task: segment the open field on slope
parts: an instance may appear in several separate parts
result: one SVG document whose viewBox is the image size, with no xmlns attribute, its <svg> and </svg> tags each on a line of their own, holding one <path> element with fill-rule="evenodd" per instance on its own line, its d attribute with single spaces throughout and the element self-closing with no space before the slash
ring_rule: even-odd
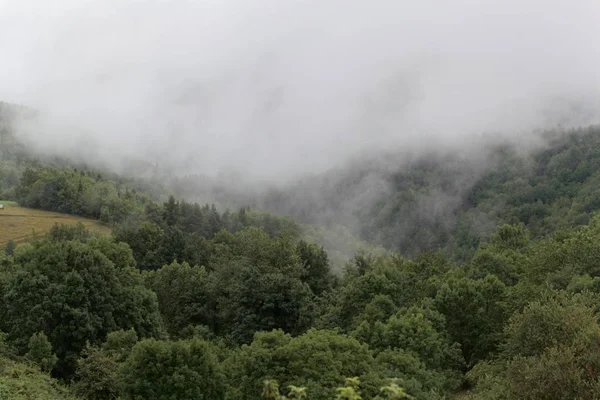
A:
<svg viewBox="0 0 600 400">
<path fill-rule="evenodd" d="M 18 243 L 22 243 L 36 236 L 41 236 L 48 232 L 54 224 L 67 224 L 74 225 L 80 222 L 90 230 L 106 234 L 110 233 L 110 228 L 96 221 L 76 216 L 27 208 L 21 207 L 17 204 L 13 202 L 6 202 L 0 200 L 0 204 L 4 204 L 4 209 L 0 209 L 0 246 L 6 244 L 10 239 Z"/>
</svg>

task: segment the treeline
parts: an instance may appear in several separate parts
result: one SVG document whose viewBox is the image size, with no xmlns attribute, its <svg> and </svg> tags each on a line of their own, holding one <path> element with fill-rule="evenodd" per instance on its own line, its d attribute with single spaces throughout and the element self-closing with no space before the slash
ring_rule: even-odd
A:
<svg viewBox="0 0 600 400">
<path fill-rule="evenodd" d="M 176 199 L 172 196 L 157 196 L 155 192 L 162 193 L 162 188 L 148 189 L 148 182 L 130 179 L 83 166 L 78 168 L 67 166 L 60 159 L 54 163 L 42 162 L 34 158 L 25 157 L 20 161 L 0 161 L 0 200 L 14 200 L 27 207 L 71 214 L 99 220 L 112 227 L 118 239 L 130 244 L 139 267 L 146 269 L 158 268 L 176 259 L 193 264 L 202 264 L 206 261 L 202 241 L 209 239 L 222 230 L 233 232 L 249 227 L 261 227 L 271 236 L 284 231 L 296 238 L 303 238 L 311 243 L 321 243 L 328 251 L 335 268 L 338 272 L 353 253 L 363 248 L 382 254 L 384 250 L 359 240 L 346 228 L 326 229 L 310 226 L 301 226 L 295 219 L 258 211 L 242 206 L 233 211 L 219 209 L 213 204 L 199 204 Z M 162 202 L 157 200 L 162 197 L 167 199 Z"/>
<path fill-rule="evenodd" d="M 205 241 L 206 260 L 199 266 L 173 260 L 159 269 L 140 271 L 131 248 L 114 237 L 98 237 L 81 228 L 55 227 L 47 238 L 16 247 L 11 255 L 0 258 L 0 330 L 6 333 L 3 347 L 13 361 L 31 362 L 69 385 L 71 392 L 84 399 L 137 398 L 172 399 L 260 399 L 302 393 L 312 399 L 378 398 L 444 399 L 465 388 L 469 399 L 599 399 L 600 337 L 599 313 L 600 293 L 600 218 L 596 218 L 580 229 L 559 230 L 545 240 L 530 240 L 530 232 L 521 225 L 504 225 L 496 231 L 489 242 L 480 246 L 469 263 L 458 265 L 442 253 L 424 253 L 411 260 L 395 255 L 380 257 L 357 254 L 341 279 L 330 274 L 328 256 L 320 247 L 297 241 L 284 231 L 271 236 L 261 228 L 249 227 L 233 233 L 223 230 Z"/>
<path fill-rule="evenodd" d="M 228 211 L 219 213 L 214 205 L 207 205 L 201 206 L 196 203 L 178 202 L 171 196 L 168 201 L 163 204 L 152 203 L 147 206 L 144 213 L 136 218 L 115 226 L 114 232 L 117 239 L 126 243 L 132 248 L 134 256 L 140 268 L 145 269 L 155 269 L 174 260 L 191 263 L 197 265 L 207 265 L 210 255 L 210 245 L 207 240 L 212 238 L 222 231 L 234 233 L 249 227 L 261 227 L 269 236 L 274 236 L 279 233 L 285 233 L 291 237 L 298 238 L 300 234 L 300 227 L 292 220 L 288 218 L 277 217 L 269 214 L 257 213 L 245 208 L 233 213 Z"/>
<path fill-rule="evenodd" d="M 70 168 L 40 167 L 42 168 L 27 168 L 23 173 L 19 185 L 16 190 L 16 199 L 22 206 L 83 216 L 100 220 L 107 223 L 122 221 L 131 216 L 142 213 L 145 205 L 151 203 L 151 199 L 146 195 L 119 185 L 112 181 L 103 180 L 101 176 Z"/>
<path fill-rule="evenodd" d="M 157 203 L 146 193 L 126 183 L 104 178 L 97 172 L 67 167 L 40 166 L 36 168 L 28 167 L 24 170 L 15 190 L 15 198 L 22 206 L 93 218 L 113 226 L 117 239 L 130 245 L 138 266 L 144 269 L 155 269 L 176 259 L 203 266 L 206 260 L 205 241 L 223 230 L 234 232 L 253 226 L 262 228 L 271 235 L 284 231 L 295 237 L 300 236 L 300 226 L 291 219 L 264 213 L 257 213 L 243 207 L 235 212 L 219 212 L 214 205 L 191 203 L 177 200 L 172 196 L 164 203 Z"/>
</svg>

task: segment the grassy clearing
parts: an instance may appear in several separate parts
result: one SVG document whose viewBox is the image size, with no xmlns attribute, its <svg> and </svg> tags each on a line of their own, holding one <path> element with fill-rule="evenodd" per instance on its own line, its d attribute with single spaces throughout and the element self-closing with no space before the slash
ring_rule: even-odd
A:
<svg viewBox="0 0 600 400">
<path fill-rule="evenodd" d="M 111 231 L 110 227 L 103 225 L 96 221 L 76 216 L 21 207 L 15 203 L 0 200 L 0 204 L 4 204 L 4 209 L 0 209 L 0 247 L 11 239 L 17 243 L 23 243 L 37 236 L 41 236 L 48 232 L 54 224 L 65 224 L 74 225 L 80 222 L 89 229 L 96 232 L 107 234 Z"/>
</svg>

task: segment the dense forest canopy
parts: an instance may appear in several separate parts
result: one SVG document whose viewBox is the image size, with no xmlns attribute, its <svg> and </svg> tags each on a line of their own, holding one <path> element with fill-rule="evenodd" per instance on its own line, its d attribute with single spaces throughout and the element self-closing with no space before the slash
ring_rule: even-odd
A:
<svg viewBox="0 0 600 400">
<path fill-rule="evenodd" d="M 597 183 L 600 176 L 600 129 L 596 126 L 547 135 L 544 146 L 525 151 L 509 146 L 493 146 L 485 164 L 453 155 L 421 156 L 395 164 L 365 163 L 336 176 L 332 173 L 263 194 L 225 189 L 217 194 L 241 205 L 230 211 L 220 205 L 195 203 L 180 196 L 183 182 L 190 200 L 199 193 L 192 177 L 169 180 L 155 186 L 152 179 L 120 175 L 99 168 L 32 153 L 4 124 L 0 157 L 0 199 L 18 201 L 22 206 L 93 218 L 111 227 L 112 235 L 103 236 L 79 226 L 56 226 L 46 235 L 18 245 L 11 241 L 0 254 L 0 397 L 64 399 L 334 399 L 600 399 L 600 323 L 600 222 Z M 357 194 L 375 184 L 379 189 L 356 201 Z"/>
</svg>

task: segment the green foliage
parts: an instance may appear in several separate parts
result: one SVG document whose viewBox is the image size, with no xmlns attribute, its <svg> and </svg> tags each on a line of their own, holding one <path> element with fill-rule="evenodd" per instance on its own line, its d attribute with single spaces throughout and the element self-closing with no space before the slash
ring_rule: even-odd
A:
<svg viewBox="0 0 600 400">
<path fill-rule="evenodd" d="M 546 294 L 540 301 L 534 301 L 512 317 L 506 328 L 506 337 L 499 360 L 494 364 L 475 368 L 471 375 L 477 385 L 476 398 L 519 399 L 533 400 L 538 399 L 590 399 L 599 398 L 600 388 L 597 378 L 600 370 L 600 327 L 596 308 L 597 298 L 593 296 L 559 292 Z M 500 396 L 501 391 L 505 393 L 504 397 Z"/>
<path fill-rule="evenodd" d="M 260 228 L 249 228 L 233 234 L 223 231 L 206 244 L 212 251 L 206 267 L 191 266 L 185 262 L 181 264 L 174 262 L 156 271 L 146 273 L 146 284 L 157 294 L 160 309 L 170 333 L 175 337 L 180 336 L 188 326 L 203 326 L 209 329 L 211 334 L 223 337 L 234 343 L 251 342 L 254 332 L 280 328 L 292 333 L 302 333 L 311 324 L 314 294 L 306 281 L 306 269 L 296 252 L 296 244 L 284 234 L 271 238 Z M 329 278 L 328 272 L 324 277 Z"/>
<path fill-rule="evenodd" d="M 31 336 L 28 347 L 28 351 L 25 357 L 38 364 L 42 371 L 49 372 L 54 368 L 58 360 L 57 356 L 52 353 L 52 346 L 47 337 L 43 332 L 39 332 Z"/>
<path fill-rule="evenodd" d="M 168 201 L 161 206 L 147 203 L 145 215 L 116 226 L 114 232 L 116 239 L 130 245 L 139 268 L 143 269 L 154 270 L 174 261 L 186 262 L 192 265 L 207 266 L 215 255 L 215 251 L 224 250 L 223 246 L 215 250 L 214 244 L 236 244 L 228 242 L 232 240 L 255 237 L 258 241 L 263 241 L 267 246 L 264 250 L 268 251 L 270 237 L 295 238 L 299 235 L 297 225 L 284 218 L 258 214 L 254 216 L 248 215 L 244 208 L 237 213 L 225 212 L 221 214 L 212 206 L 186 203 L 185 201 L 178 202 L 171 196 Z M 312 275 L 322 273 L 323 262 L 328 268 L 327 255 L 317 253 L 312 259 L 314 265 L 312 274 L 306 274 L 307 280 Z M 225 231 L 231 233 L 240 232 L 241 236 L 228 237 Z M 237 252 L 237 247 L 232 251 Z"/>
<path fill-rule="evenodd" d="M 222 232 L 212 240 L 215 252 L 208 267 L 210 272 L 208 287 L 210 303 L 209 308 L 217 311 L 214 320 L 210 324 L 215 334 L 223 336 L 236 343 L 246 343 L 252 340 L 254 332 L 280 328 L 295 334 L 302 332 L 311 325 L 313 301 L 314 296 L 307 283 L 302 281 L 304 269 L 296 253 L 293 241 L 287 235 L 279 235 L 271 239 L 263 230 L 256 228 L 249 228 L 233 234 Z"/>
<path fill-rule="evenodd" d="M 82 357 L 77 361 L 76 378 L 73 388 L 75 393 L 85 399 L 90 400 L 114 400 L 118 398 L 119 392 L 119 386 L 117 378 L 117 374 L 119 363 L 116 357 L 98 348 L 89 346 L 82 351 Z"/>
<path fill-rule="evenodd" d="M 383 323 L 378 321 L 370 328 L 370 332 L 367 338 L 360 337 L 364 334 L 365 324 L 361 325 L 352 333 L 355 337 L 364 341 L 377 351 L 394 350 L 401 350 L 415 356 L 418 360 L 424 364 L 424 369 L 427 369 L 440 372 L 439 377 L 441 386 L 450 389 L 456 388 L 460 379 L 460 371 L 465 363 L 459 345 L 451 341 L 444 327 L 445 322 L 443 316 L 433 310 L 428 310 L 418 307 L 412 307 L 408 309 L 402 309 Z M 401 372 L 404 374 L 416 372 L 410 369 Z"/>
<path fill-rule="evenodd" d="M 407 394 L 403 388 L 399 386 L 395 383 L 391 383 L 381 388 L 382 393 L 383 392 L 387 399 L 392 400 L 400 400 L 405 399 L 410 400 L 415 398 Z"/>
<path fill-rule="evenodd" d="M 504 225 L 497 230 L 492 236 L 491 243 L 482 245 L 478 248 L 473 257 L 470 264 L 469 273 L 473 278 L 480 279 L 490 274 L 498 277 L 505 285 L 510 286 L 515 285 L 519 280 L 522 275 L 527 264 L 530 247 L 528 231 L 526 231 L 522 225 Z"/>
<path fill-rule="evenodd" d="M 376 394 L 380 380 L 374 358 L 366 345 L 344 335 L 329 331 L 310 330 L 306 333 L 297 337 L 293 337 L 279 330 L 266 333 L 257 333 L 252 344 L 242 346 L 240 350 L 234 353 L 226 363 L 227 379 L 233 384 L 230 388 L 228 398 L 243 399 L 258 399 L 265 379 L 274 379 L 283 386 L 296 385 L 306 387 L 311 399 L 331 399 L 335 394 L 335 388 L 349 376 L 359 376 L 365 384 L 363 390 L 370 395 Z"/>
<path fill-rule="evenodd" d="M 354 377 L 352 378 L 346 378 L 346 385 L 341 387 L 336 388 L 336 395 L 335 400 L 362 400 L 359 389 L 360 381 L 358 377 Z"/>
<path fill-rule="evenodd" d="M 50 241 L 58 242 L 65 241 L 77 240 L 82 242 L 86 242 L 93 237 L 97 237 L 97 235 L 90 231 L 86 229 L 82 223 L 77 223 L 76 225 L 56 224 L 48 231 L 46 238 Z"/>
<path fill-rule="evenodd" d="M 297 246 L 298 257 L 304 268 L 303 279 L 309 286 L 315 295 L 321 295 L 323 292 L 331 290 L 334 278 L 331 274 L 329 262 L 327 254 L 322 247 L 319 247 L 313 244 L 309 244 L 304 241 L 300 241 Z"/>
<path fill-rule="evenodd" d="M 526 400 L 531 400 L 543 398 L 551 400 L 582 399 L 594 399 L 600 397 L 600 384 L 597 378 L 600 365 L 598 361 L 598 341 L 600 337 L 596 336 L 593 343 L 589 343 L 585 346 L 578 349 L 558 346 L 550 348 L 538 357 L 516 357 L 507 364 L 509 388 L 513 395 Z M 579 356 L 578 351 L 594 351 L 589 355 Z"/>
<path fill-rule="evenodd" d="M 134 328 L 141 337 L 161 335 L 161 323 L 155 295 L 143 287 L 141 278 L 136 270 L 126 265 L 116 265 L 102 252 L 96 248 L 98 244 L 86 244 L 76 241 L 65 241 L 57 242 L 43 241 L 19 252 L 16 258 L 18 272 L 10 276 L 5 284 L 4 300 L 0 306 L 4 317 L 0 322 L 1 327 L 8 333 L 9 339 L 20 352 L 25 352 L 31 335 L 40 331 L 47 335 L 59 360 L 54 372 L 61 377 L 68 377 L 74 372 L 75 362 L 88 341 L 99 345 L 106 337 L 107 333 L 122 328 Z"/>
<path fill-rule="evenodd" d="M 596 216 L 589 225 L 575 230 L 565 230 L 556 232 L 553 237 L 543 240 L 534 247 L 527 268 L 526 278 L 536 284 L 547 283 L 557 289 L 565 289 L 574 275 L 583 275 L 587 274 L 593 277 L 600 275 L 600 245 L 598 240 L 600 236 L 600 220 Z"/>
<path fill-rule="evenodd" d="M 447 259 L 438 254 L 424 254 L 415 260 L 407 260 L 395 255 L 384 257 L 372 258 L 367 255 L 359 254 L 353 263 L 349 266 L 347 275 L 341 285 L 333 295 L 331 303 L 322 317 L 320 323 L 327 328 L 340 327 L 346 331 L 350 331 L 363 321 L 370 312 L 364 312 L 367 307 L 374 308 L 382 307 L 388 311 L 395 307 L 407 306 L 417 303 L 426 297 L 435 295 L 438 284 L 435 277 L 444 273 L 449 267 Z M 373 301 L 384 301 L 388 304 L 375 305 Z M 385 314 L 385 310 L 380 311 Z"/>
<path fill-rule="evenodd" d="M 409 308 L 403 308 L 383 322 L 379 321 L 370 324 L 365 321 L 352 332 L 353 336 L 369 345 L 377 353 L 376 360 L 378 365 L 385 370 L 387 376 L 398 378 L 409 392 L 424 398 L 433 398 L 433 392 L 455 390 L 461 383 L 461 371 L 464 365 L 464 360 L 459 345 L 451 340 L 445 327 L 445 317 L 432 308 L 414 306 Z"/>
<path fill-rule="evenodd" d="M 307 390 L 305 387 L 299 387 L 292 385 L 288 385 L 289 392 L 287 397 L 291 399 L 303 399 L 308 397 Z"/>
<path fill-rule="evenodd" d="M 12 256 L 16 247 L 16 243 L 12 240 L 10 240 L 6 243 L 5 248 L 5 250 L 4 251 L 7 256 Z"/>
<path fill-rule="evenodd" d="M 492 236 L 491 243 L 494 248 L 501 250 L 517 250 L 525 248 L 529 243 L 529 232 L 525 229 L 523 224 L 517 225 L 509 225 L 505 224 L 505 225 L 500 226 Z"/>
<path fill-rule="evenodd" d="M 266 399 L 278 400 L 282 398 L 281 397 L 279 390 L 279 386 L 276 380 L 268 379 L 263 382 L 263 385 L 262 396 Z"/>
<path fill-rule="evenodd" d="M 123 399 L 154 399 L 158 400 L 183 399 L 215 400 L 224 399 L 225 391 L 223 376 L 215 356 L 207 343 L 199 339 L 194 339 L 187 341 L 160 341 L 149 339 L 140 342 L 134 346 L 131 354 L 120 368 L 118 374 Z"/>
<path fill-rule="evenodd" d="M 268 399 L 280 400 L 291 399 L 304 399 L 308 397 L 307 391 L 305 387 L 300 387 L 292 385 L 288 385 L 289 392 L 287 396 L 280 395 L 279 386 L 276 380 L 268 379 L 263 382 L 263 389 L 262 394 L 263 398 Z"/>
<path fill-rule="evenodd" d="M 135 330 L 131 329 L 111 332 L 107 335 L 106 342 L 99 347 L 91 346 L 88 344 L 82 352 L 81 358 L 77 361 L 76 378 L 73 388 L 78 395 L 86 399 L 92 400 L 117 399 L 119 395 L 119 385 L 117 373 L 120 364 L 127 359 L 138 340 Z"/>
<path fill-rule="evenodd" d="M 126 330 L 121 330 L 108 333 L 106 341 L 102 346 L 102 350 L 115 357 L 115 359 L 122 361 L 126 359 L 135 345 L 138 341 L 138 337 L 137 334 L 133 328 Z"/>
<path fill-rule="evenodd" d="M 160 311 L 170 335 L 178 336 L 184 328 L 190 325 L 212 325 L 215 316 L 210 307 L 214 300 L 209 292 L 208 283 L 209 275 L 204 267 L 193 267 L 186 263 L 180 264 L 175 262 L 149 274 L 146 276 L 147 284 L 157 295 Z"/>
<path fill-rule="evenodd" d="M 393 378 L 393 381 L 399 384 L 411 395 L 419 399 L 430 400 L 438 400 L 442 399 L 444 394 L 453 392 L 461 385 L 461 377 L 457 374 L 448 371 L 444 371 L 444 366 L 436 366 L 436 369 L 430 369 L 417 357 L 413 353 L 397 348 L 392 350 L 388 349 L 382 351 L 376 357 L 376 363 L 382 370 L 383 377 Z"/>
<path fill-rule="evenodd" d="M 16 191 L 16 197 L 21 204 L 27 207 L 78 215 L 99 219 L 105 222 L 121 221 L 131 215 L 142 211 L 141 205 L 147 202 L 148 198 L 137 193 L 130 192 L 116 183 L 102 180 L 78 170 L 69 168 L 61 168 L 46 167 L 42 168 L 28 168 L 23 172 L 20 184 Z"/>
<path fill-rule="evenodd" d="M 496 349 L 500 341 L 503 327 L 508 315 L 505 304 L 507 293 L 505 285 L 494 275 L 488 275 L 482 279 L 472 279 L 461 276 L 448 275 L 442 284 L 435 298 L 435 304 L 438 310 L 445 316 L 448 330 L 452 339 L 460 344 L 466 361 L 469 366 L 474 365 L 477 361 L 485 358 Z"/>
<path fill-rule="evenodd" d="M 116 240 L 127 243 L 131 248 L 136 261 L 139 267 L 143 269 L 154 269 L 160 267 L 163 262 L 163 250 L 162 250 L 164 231 L 157 225 L 150 222 L 145 222 L 136 226 L 122 225 L 116 228 L 114 233 Z"/>
<path fill-rule="evenodd" d="M 241 343 L 250 341 L 254 332 L 276 328 L 280 328 L 292 333 L 300 333 L 310 326 L 311 314 L 312 294 L 307 286 L 298 279 L 283 272 L 269 272 L 261 273 L 260 268 L 244 263 L 229 264 L 213 276 L 213 290 L 220 294 L 217 299 L 218 319 L 220 326 L 216 333 L 224 334 L 234 342 Z"/>
<path fill-rule="evenodd" d="M 305 387 L 299 387 L 292 385 L 288 386 L 289 392 L 287 396 L 281 396 L 279 389 L 279 385 L 277 381 L 273 379 L 268 379 L 263 382 L 262 397 L 265 399 L 282 400 L 289 399 L 301 399 L 309 397 Z M 359 377 L 345 378 L 345 385 L 336 388 L 336 394 L 335 399 L 342 400 L 358 400 L 362 399 L 359 389 L 360 381 Z M 386 399 L 393 400 L 403 400 L 401 399 L 411 400 L 415 398 L 406 393 L 404 389 L 394 382 L 391 382 L 380 389 Z M 380 399 L 380 397 L 375 398 Z"/>
<path fill-rule="evenodd" d="M 0 356 L 0 399 L 5 400 L 32 400 L 36 399 L 53 400 L 77 400 L 68 389 L 52 378 L 46 373 L 42 372 L 37 365 L 31 365 L 28 363 L 14 360 Z"/>
<path fill-rule="evenodd" d="M 506 375 L 506 364 L 502 363 L 493 363 L 482 361 L 475 365 L 466 375 L 467 380 L 471 386 L 474 386 L 470 392 L 465 396 L 465 400 L 511 400 L 521 398 L 517 396 L 514 397 L 509 388 L 509 384 Z"/>
<path fill-rule="evenodd" d="M 578 337 L 592 333 L 600 332 L 600 327 L 598 327 L 595 306 L 596 299 L 588 295 L 570 295 L 563 292 L 546 294 L 542 300 L 533 302 L 527 305 L 522 312 L 515 313 L 506 328 L 506 340 L 502 347 L 503 353 L 508 357 L 522 356 L 526 357 L 533 356 L 538 356 L 544 353 L 549 347 L 569 345 L 577 341 Z"/>
<path fill-rule="evenodd" d="M 0 331 L 0 356 L 4 357 L 8 357 L 12 355 L 13 351 L 7 342 L 6 334 L 5 333 Z"/>
</svg>

